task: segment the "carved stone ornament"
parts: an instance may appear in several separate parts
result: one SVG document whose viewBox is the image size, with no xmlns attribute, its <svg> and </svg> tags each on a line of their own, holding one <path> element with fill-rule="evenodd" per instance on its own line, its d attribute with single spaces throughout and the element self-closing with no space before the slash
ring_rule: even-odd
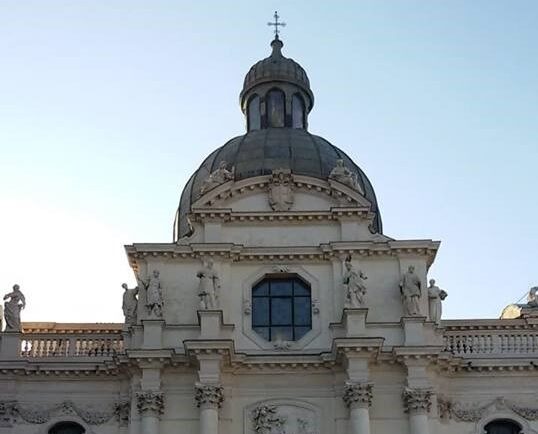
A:
<svg viewBox="0 0 538 434">
<path fill-rule="evenodd" d="M 203 261 L 202 269 L 197 272 L 197 277 L 199 278 L 198 295 L 200 302 L 200 310 L 218 309 L 219 305 L 220 287 L 221 289 L 219 274 L 214 268 L 214 264 L 211 258 Z"/>
<path fill-rule="evenodd" d="M 274 264 L 272 268 L 274 273 L 288 273 L 290 272 L 290 268 L 288 265 L 284 264 Z"/>
<path fill-rule="evenodd" d="M 125 427 L 129 425 L 131 408 L 131 402 L 128 400 L 122 400 L 115 404 L 115 414 L 118 420 L 120 427 Z"/>
<path fill-rule="evenodd" d="M 347 381 L 344 387 L 344 392 L 343 399 L 347 407 L 351 408 L 355 408 L 359 407 L 366 408 L 370 407 L 372 403 L 372 393 L 373 383 L 355 382 Z"/>
<path fill-rule="evenodd" d="M 269 204 L 274 211 L 286 211 L 290 210 L 293 204 L 294 200 L 293 192 L 292 188 L 293 180 L 290 169 L 278 169 L 272 171 L 271 180 L 269 186 Z"/>
<path fill-rule="evenodd" d="M 285 418 L 278 415 L 278 411 L 276 406 L 268 405 L 258 405 L 252 412 L 252 420 L 253 428 L 256 434 L 286 434 L 283 427 L 286 420 Z"/>
<path fill-rule="evenodd" d="M 151 413 L 159 415 L 164 412 L 164 396 L 162 392 L 154 391 L 141 391 L 136 393 L 137 407 L 139 414 Z"/>
<path fill-rule="evenodd" d="M 424 388 L 419 389 L 405 388 L 403 393 L 404 407 L 406 413 L 429 413 L 432 403 L 432 390 Z"/>
<path fill-rule="evenodd" d="M 415 267 L 411 264 L 406 272 L 402 277 L 399 284 L 402 297 L 404 316 L 421 316 L 420 307 L 420 299 L 422 295 L 421 281 L 415 272 Z"/>
<path fill-rule="evenodd" d="M 197 383 L 195 386 L 195 399 L 197 407 L 208 408 L 220 408 L 224 400 L 223 387 L 219 385 L 211 385 L 207 384 Z"/>
<path fill-rule="evenodd" d="M 359 308 L 364 306 L 365 302 L 365 296 L 367 292 L 366 284 L 367 276 L 360 270 L 355 270 L 351 261 L 351 256 L 345 259 L 344 268 L 344 272 L 342 280 L 345 290 L 345 308 Z"/>
<path fill-rule="evenodd" d="M 89 425 L 100 425 L 107 422 L 116 416 L 119 423 L 121 424 L 121 417 L 118 411 L 118 407 L 121 403 L 114 403 L 104 408 L 96 408 L 90 404 L 78 405 L 70 401 L 65 401 L 61 403 L 48 406 L 41 404 L 22 404 L 16 401 L 0 401 L 0 426 L 11 426 L 17 422 L 22 421 L 32 424 L 42 424 L 46 423 L 54 417 L 70 415 L 75 415 Z"/>
<path fill-rule="evenodd" d="M 233 179 L 234 175 L 234 167 L 231 171 L 227 169 L 227 162 L 223 160 L 219 164 L 218 168 L 211 173 L 208 178 L 203 181 L 200 192 L 203 194 L 222 184 L 229 181 Z"/>
<path fill-rule="evenodd" d="M 441 419 L 445 421 L 452 420 L 463 422 L 478 422 L 488 414 L 505 410 L 509 410 L 523 418 L 530 421 L 538 420 L 538 408 L 525 406 L 520 404 L 517 404 L 500 397 L 486 404 L 474 403 L 466 403 L 456 402 L 450 399 L 442 397 L 437 397 L 438 409 Z"/>
<path fill-rule="evenodd" d="M 344 184 L 348 186 L 353 189 L 358 190 L 358 184 L 357 180 L 356 175 L 349 170 L 345 165 L 343 159 L 338 159 L 335 166 L 329 174 L 329 178 Z"/>
<path fill-rule="evenodd" d="M 4 303 L 5 332 L 21 332 L 21 311 L 25 308 L 26 304 L 25 296 L 20 290 L 20 285 L 15 284 L 12 291 L 3 297 Z"/>
<path fill-rule="evenodd" d="M 163 316 L 163 291 L 160 279 L 160 272 L 157 270 L 153 270 L 150 277 L 144 282 L 140 282 L 144 285 L 145 291 L 145 305 L 149 318 L 157 319 L 161 319 Z"/>
</svg>

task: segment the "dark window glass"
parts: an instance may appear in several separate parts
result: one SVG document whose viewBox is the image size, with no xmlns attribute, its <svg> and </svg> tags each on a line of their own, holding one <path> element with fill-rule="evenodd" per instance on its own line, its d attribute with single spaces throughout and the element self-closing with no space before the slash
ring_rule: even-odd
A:
<svg viewBox="0 0 538 434">
<path fill-rule="evenodd" d="M 304 128 L 304 103 L 302 97 L 296 94 L 292 98 L 292 128 Z"/>
<path fill-rule="evenodd" d="M 80 425 L 76 423 L 72 422 L 60 422 L 52 427 L 48 432 L 50 434 L 83 434 L 87 431 Z"/>
<path fill-rule="evenodd" d="M 259 130 L 261 127 L 260 103 L 260 99 L 257 95 L 250 99 L 248 106 L 248 130 L 250 131 L 255 130 Z"/>
<path fill-rule="evenodd" d="M 288 278 L 267 278 L 258 283 L 252 290 L 252 324 L 253 330 L 265 339 L 270 341 L 281 340 L 298 340 L 311 329 L 311 294 L 309 286 L 303 281 L 297 277 Z"/>
<path fill-rule="evenodd" d="M 272 90 L 268 92 L 266 100 L 267 102 L 267 111 L 268 123 L 269 127 L 284 127 L 285 111 L 285 96 L 283 92 L 279 90 Z"/>
<path fill-rule="evenodd" d="M 513 421 L 507 420 L 496 420 L 487 424 L 485 428 L 487 434 L 521 434 L 521 427 Z"/>
</svg>

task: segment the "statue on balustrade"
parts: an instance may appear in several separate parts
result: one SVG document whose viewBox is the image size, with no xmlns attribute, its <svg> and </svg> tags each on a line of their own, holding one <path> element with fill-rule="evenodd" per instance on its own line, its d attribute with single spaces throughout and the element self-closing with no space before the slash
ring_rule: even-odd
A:
<svg viewBox="0 0 538 434">
<path fill-rule="evenodd" d="M 358 189 L 358 184 L 357 179 L 355 174 L 350 171 L 344 164 L 344 161 L 341 159 L 336 160 L 336 165 L 329 174 L 329 178 L 339 182 L 347 185 L 353 189 Z"/>
<path fill-rule="evenodd" d="M 148 312 L 150 318 L 159 318 L 159 319 L 163 317 L 163 299 L 162 288 L 160 278 L 160 272 L 157 270 L 153 270 L 152 274 L 148 280 L 144 283 L 146 295 L 146 308 Z"/>
<path fill-rule="evenodd" d="M 529 292 L 527 296 L 527 303 L 528 307 L 534 308 L 538 308 L 538 287 L 532 287 L 529 291 Z"/>
<path fill-rule="evenodd" d="M 234 175 L 233 168 L 231 171 L 227 169 L 227 164 L 224 160 L 219 163 L 218 168 L 210 174 L 208 178 L 203 181 L 200 192 L 203 194 L 224 183 L 233 179 Z"/>
<path fill-rule="evenodd" d="M 447 292 L 441 289 L 435 285 L 436 281 L 432 278 L 429 282 L 430 286 L 428 288 L 429 307 L 430 313 L 430 320 L 439 326 L 441 320 L 442 312 L 442 301 L 448 296 Z"/>
<path fill-rule="evenodd" d="M 125 320 L 125 324 L 130 325 L 135 325 L 137 321 L 137 311 L 139 288 L 138 286 L 134 288 L 130 289 L 126 283 L 124 283 L 121 285 L 124 290 L 123 297 L 123 301 L 122 308 Z"/>
<path fill-rule="evenodd" d="M 421 316 L 420 307 L 420 300 L 422 293 L 420 278 L 415 273 L 415 266 L 410 265 L 407 272 L 402 277 L 400 283 L 400 289 L 403 300 L 403 304 L 404 316 Z"/>
<path fill-rule="evenodd" d="M 6 325 L 4 330 L 7 332 L 19 332 L 22 330 L 21 323 L 21 310 L 25 308 L 26 304 L 25 297 L 21 291 L 19 285 L 15 284 L 13 287 L 13 291 L 5 295 L 3 299 L 4 301 L 4 316 Z"/>
<path fill-rule="evenodd" d="M 198 295 L 200 298 L 200 309 L 204 310 L 211 309 L 219 309 L 220 279 L 218 274 L 214 268 L 213 260 L 209 259 L 204 261 L 202 269 L 197 274 L 199 281 Z"/>
<path fill-rule="evenodd" d="M 346 290 L 346 295 L 345 308 L 359 308 L 364 306 L 365 302 L 365 295 L 367 291 L 365 281 L 367 278 L 361 270 L 356 271 L 351 262 L 351 256 L 345 259 L 345 269 L 343 277 L 343 283 Z"/>
</svg>

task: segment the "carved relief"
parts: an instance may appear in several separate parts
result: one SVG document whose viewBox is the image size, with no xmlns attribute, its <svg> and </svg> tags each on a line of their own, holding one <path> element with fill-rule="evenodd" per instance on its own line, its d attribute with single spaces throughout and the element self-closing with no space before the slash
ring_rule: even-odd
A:
<svg viewBox="0 0 538 434">
<path fill-rule="evenodd" d="M 302 406 L 301 404 L 287 403 L 277 401 L 275 402 L 265 402 L 258 405 L 248 412 L 246 422 L 248 423 L 246 432 L 257 434 L 319 434 L 318 427 L 318 418 L 316 412 L 312 409 Z"/>
<path fill-rule="evenodd" d="M 281 417 L 277 414 L 277 407 L 269 405 L 261 405 L 252 410 L 252 416 L 253 428 L 256 434 L 286 434 L 283 428 L 285 422 L 285 418 Z"/>
<path fill-rule="evenodd" d="M 419 389 L 405 388 L 403 394 L 404 406 L 405 412 L 410 413 L 427 413 L 430 411 L 432 403 L 432 395 L 433 393 L 431 389 Z"/>
<path fill-rule="evenodd" d="M 164 397 L 162 392 L 154 391 L 141 391 L 136 393 L 137 407 L 139 414 L 143 415 L 145 413 L 153 413 L 159 415 L 164 412 Z"/>
<path fill-rule="evenodd" d="M 456 402 L 444 397 L 438 397 L 438 409 L 441 419 L 447 421 L 451 419 L 456 421 L 467 422 L 478 422 L 488 414 L 505 410 L 511 411 L 525 419 L 531 421 L 538 420 L 538 408 L 534 407 L 529 407 L 517 404 L 500 397 L 486 404 L 474 403 L 466 403 Z"/>
<path fill-rule="evenodd" d="M 351 408 L 362 407 L 367 408 L 371 406 L 372 402 L 372 393 L 373 383 L 360 383 L 348 381 L 344 387 L 344 392 L 343 399 L 347 407 Z"/>
<path fill-rule="evenodd" d="M 195 386 L 195 399 L 197 407 L 216 408 L 220 408 L 224 400 L 223 390 L 222 386 L 218 385 L 211 385 L 207 384 L 197 383 Z"/>
<path fill-rule="evenodd" d="M 276 211 L 287 211 L 291 209 L 294 201 L 293 190 L 292 191 L 293 180 L 290 169 L 278 169 L 272 171 L 271 180 L 269 186 L 269 203 L 272 209 Z"/>
<path fill-rule="evenodd" d="M 70 401 L 65 401 L 61 403 L 50 406 L 46 406 L 42 404 L 32 404 L 24 405 L 16 401 L 4 401 L 0 403 L 0 426 L 11 426 L 19 420 L 32 424 L 42 424 L 46 423 L 54 417 L 70 415 L 76 416 L 89 425 L 100 425 L 106 423 L 116 416 L 121 425 L 121 419 L 118 410 L 120 403 L 115 403 L 106 408 L 95 408 L 90 404 L 78 405 Z M 129 417 L 127 412 L 127 422 Z M 125 410 L 123 414 L 125 417 Z"/>
<path fill-rule="evenodd" d="M 203 194 L 222 184 L 231 180 L 233 180 L 234 174 L 234 167 L 231 171 L 227 169 L 227 164 L 224 160 L 219 163 L 218 168 L 210 174 L 208 178 L 203 181 L 200 191 L 202 195 Z"/>
</svg>

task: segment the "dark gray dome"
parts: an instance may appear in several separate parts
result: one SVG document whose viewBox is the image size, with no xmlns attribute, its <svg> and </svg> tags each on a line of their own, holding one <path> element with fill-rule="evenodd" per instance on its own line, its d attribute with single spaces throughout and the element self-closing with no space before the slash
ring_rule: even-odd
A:
<svg viewBox="0 0 538 434">
<path fill-rule="evenodd" d="M 327 180 L 338 159 L 344 160 L 344 164 L 357 176 L 358 183 L 364 192 L 364 196 L 372 203 L 372 210 L 375 214 L 373 230 L 382 234 L 382 223 L 373 187 L 363 171 L 342 151 L 321 137 L 311 134 L 303 129 L 281 128 L 270 128 L 250 132 L 232 139 L 209 155 L 188 181 L 182 193 L 175 224 L 175 239 L 179 238 L 189 234 L 190 229 L 187 217 L 191 210 L 191 206 L 201 195 L 200 191 L 204 180 L 216 169 L 221 161 L 225 161 L 229 169 L 235 167 L 234 177 L 235 181 L 252 177 L 271 174 L 274 169 L 290 169 L 292 173 Z"/>
</svg>

